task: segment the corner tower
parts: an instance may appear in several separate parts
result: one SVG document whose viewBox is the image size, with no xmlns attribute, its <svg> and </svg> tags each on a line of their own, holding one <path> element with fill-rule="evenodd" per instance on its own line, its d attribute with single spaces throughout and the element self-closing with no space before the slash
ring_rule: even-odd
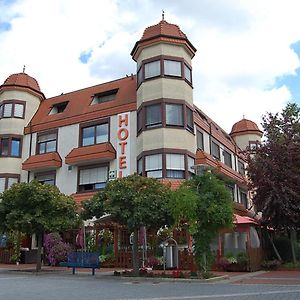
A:
<svg viewBox="0 0 300 300">
<path fill-rule="evenodd" d="M 149 177 L 176 179 L 187 179 L 192 171 L 191 167 L 194 163 L 195 153 L 195 142 L 193 112 L 192 62 L 196 49 L 177 25 L 168 23 L 163 19 L 157 24 L 146 28 L 142 37 L 135 45 L 131 53 L 132 57 L 137 63 L 137 160 L 138 174 Z"/>
<path fill-rule="evenodd" d="M 22 158 L 22 149 L 26 149 L 28 152 L 29 145 L 24 146 L 23 144 L 24 128 L 30 121 L 37 110 L 41 101 L 45 98 L 36 80 L 25 73 L 18 73 L 9 76 L 0 87 L 0 192 L 1 192 L 10 187 L 12 184 L 20 181 Z"/>
<path fill-rule="evenodd" d="M 245 150 L 249 148 L 251 150 L 255 150 L 257 146 L 261 141 L 261 140 L 263 133 L 258 127 L 256 123 L 250 120 L 243 118 L 243 119 L 237 122 L 232 126 L 232 131 L 231 129 L 230 135 L 234 140 L 239 147 L 243 150 Z"/>
</svg>

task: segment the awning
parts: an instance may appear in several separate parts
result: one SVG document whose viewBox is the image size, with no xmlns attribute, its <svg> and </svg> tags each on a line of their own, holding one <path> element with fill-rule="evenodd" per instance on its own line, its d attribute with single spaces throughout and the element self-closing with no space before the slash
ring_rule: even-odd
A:
<svg viewBox="0 0 300 300">
<path fill-rule="evenodd" d="M 234 215 L 234 222 L 232 223 L 237 224 L 253 224 L 258 225 L 258 222 L 254 219 L 250 217 L 246 216 L 242 216 L 235 214 Z"/>
</svg>

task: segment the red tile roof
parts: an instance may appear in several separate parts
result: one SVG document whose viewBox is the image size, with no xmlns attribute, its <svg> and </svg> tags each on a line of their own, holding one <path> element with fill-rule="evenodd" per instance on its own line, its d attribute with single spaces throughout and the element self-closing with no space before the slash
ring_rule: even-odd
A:
<svg viewBox="0 0 300 300">
<path fill-rule="evenodd" d="M 93 120 L 124 112 L 136 110 L 136 76 L 130 76 L 124 78 L 75 91 L 47 99 L 41 104 L 37 112 L 34 116 L 31 122 L 31 128 L 32 132 L 36 132 L 64 126 Z M 109 101 L 97 104 L 90 105 L 94 95 L 114 90 L 117 89 L 118 91 L 114 100 Z M 53 105 L 57 104 L 67 102 L 68 103 L 64 111 L 60 113 L 49 115 Z M 30 132 L 29 126 L 24 129 L 26 134 Z"/>
<path fill-rule="evenodd" d="M 23 162 L 22 167 L 23 170 L 31 171 L 36 170 L 48 170 L 60 168 L 62 164 L 62 161 L 60 155 L 56 152 L 52 152 L 50 153 L 40 154 L 31 156 L 26 160 Z"/>
<path fill-rule="evenodd" d="M 178 25 L 168 23 L 164 20 L 161 20 L 159 23 L 152 26 L 147 27 L 144 31 L 142 38 L 136 43 L 131 53 L 131 55 L 135 61 L 140 48 L 153 44 L 161 42 L 169 43 L 174 44 L 179 44 L 185 46 L 191 54 L 192 58 L 197 50 L 191 43 L 188 39 L 186 35 L 181 31 Z"/>
<path fill-rule="evenodd" d="M 187 37 L 180 29 L 178 25 L 172 24 L 169 23 L 164 20 L 162 20 L 157 24 L 153 25 L 146 28 L 144 31 L 142 38 L 140 39 L 141 41 L 147 39 L 160 35 L 164 35 L 172 37 L 184 38 L 188 38 Z"/>
<path fill-rule="evenodd" d="M 1 89 L 14 88 L 28 88 L 34 92 L 38 93 L 39 94 L 44 97 L 44 96 L 41 91 L 38 83 L 37 80 L 25 73 L 17 73 L 9 76 L 0 87 L 0 91 Z"/>
<path fill-rule="evenodd" d="M 234 136 L 251 133 L 255 133 L 261 136 L 262 136 L 262 131 L 260 130 L 259 129 L 256 123 L 250 120 L 244 118 L 244 119 L 241 120 L 233 125 L 230 135 L 233 136 Z"/>
<path fill-rule="evenodd" d="M 92 162 L 92 163 L 99 162 L 107 162 L 115 159 L 116 157 L 116 152 L 113 146 L 109 143 L 105 143 L 101 144 L 89 146 L 86 146 L 73 149 L 66 157 L 65 160 L 66 164 L 73 165 L 78 165 L 87 163 Z"/>
</svg>

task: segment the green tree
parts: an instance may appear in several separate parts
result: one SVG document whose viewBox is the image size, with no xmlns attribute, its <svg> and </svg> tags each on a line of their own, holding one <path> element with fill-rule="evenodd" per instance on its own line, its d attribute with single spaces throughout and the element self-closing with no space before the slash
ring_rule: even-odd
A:
<svg viewBox="0 0 300 300">
<path fill-rule="evenodd" d="M 295 104 L 288 104 L 281 113 L 274 114 L 270 113 L 266 114 L 263 118 L 262 127 L 263 125 L 265 139 L 257 149 L 254 156 L 248 152 L 248 174 L 251 180 L 251 186 L 254 193 L 253 202 L 257 211 L 262 212 L 262 220 L 263 224 L 279 231 L 290 232 L 292 255 L 294 262 L 296 263 L 295 247 L 296 231 L 300 226 L 300 127 L 300 108 Z"/>
<path fill-rule="evenodd" d="M 175 224 L 179 224 L 183 220 L 188 224 L 188 228 L 194 240 L 194 252 L 195 258 L 200 270 L 204 273 L 207 272 L 211 259 L 210 243 L 217 235 L 221 228 L 231 228 L 233 223 L 233 204 L 230 195 L 223 182 L 210 172 L 207 172 L 200 176 L 196 176 L 190 180 L 186 181 L 179 189 L 173 192 L 170 203 L 170 209 L 175 220 Z"/>
<path fill-rule="evenodd" d="M 126 177 L 109 182 L 103 191 L 98 193 L 93 199 L 87 202 L 84 206 L 88 208 L 86 216 L 90 217 L 95 216 L 100 213 L 103 205 L 103 212 L 110 214 L 113 220 L 119 223 L 127 226 L 129 230 L 133 232 L 133 264 L 134 274 L 137 275 L 139 267 L 138 258 L 138 230 L 143 226 L 150 228 L 159 228 L 163 225 L 167 224 L 169 215 L 168 212 L 168 204 L 170 193 L 169 187 L 162 184 L 158 180 L 151 178 L 147 178 L 136 175 L 131 175 Z"/>
<path fill-rule="evenodd" d="M 11 231 L 11 230 L 28 234 L 34 234 L 37 236 L 38 246 L 36 271 L 41 271 L 41 254 L 43 233 L 51 231 L 58 231 L 68 229 L 73 226 L 78 225 L 78 216 L 76 212 L 76 204 L 72 198 L 61 193 L 56 186 L 43 185 L 35 181 L 28 183 L 14 184 L 12 187 L 1 194 L 0 211 L 0 225 L 2 230 L 7 231 Z"/>
</svg>

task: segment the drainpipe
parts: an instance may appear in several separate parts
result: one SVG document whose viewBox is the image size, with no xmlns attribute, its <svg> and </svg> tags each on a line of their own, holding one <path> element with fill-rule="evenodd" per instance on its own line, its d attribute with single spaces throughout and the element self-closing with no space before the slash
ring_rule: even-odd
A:
<svg viewBox="0 0 300 300">
<path fill-rule="evenodd" d="M 31 156 L 32 148 L 32 125 L 31 120 L 29 123 L 30 137 L 29 153 L 29 157 Z M 29 183 L 30 179 L 30 171 L 28 171 L 27 178 L 27 183 Z"/>
</svg>

